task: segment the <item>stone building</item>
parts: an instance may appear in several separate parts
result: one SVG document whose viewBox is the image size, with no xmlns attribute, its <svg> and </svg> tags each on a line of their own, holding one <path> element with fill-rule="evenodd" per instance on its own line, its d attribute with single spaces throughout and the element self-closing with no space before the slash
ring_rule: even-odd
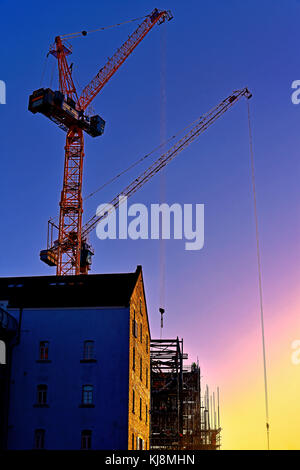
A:
<svg viewBox="0 0 300 470">
<path fill-rule="evenodd" d="M 134 273 L 89 275 L 85 276 L 0 278 L 0 301 L 5 303 L 7 313 L 18 322 L 18 337 L 12 350 L 9 383 L 9 399 L 6 403 L 8 415 L 1 447 L 11 449 L 103 449 L 108 450 L 149 449 L 150 371 L 150 334 L 142 271 L 139 265 Z"/>
</svg>

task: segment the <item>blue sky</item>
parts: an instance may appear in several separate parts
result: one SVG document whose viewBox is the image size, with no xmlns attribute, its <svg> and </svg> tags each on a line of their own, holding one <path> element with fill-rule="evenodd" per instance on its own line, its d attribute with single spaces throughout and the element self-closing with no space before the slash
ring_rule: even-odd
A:
<svg viewBox="0 0 300 470">
<path fill-rule="evenodd" d="M 232 90 L 248 86 L 253 94 L 251 103 L 264 283 L 267 307 L 281 291 L 290 292 L 299 284 L 299 140 L 300 106 L 293 105 L 290 98 L 292 81 L 300 78 L 300 63 L 298 51 L 300 2 L 277 0 L 186 2 L 175 0 L 159 4 L 151 1 L 53 1 L 49 4 L 33 1 L 29 3 L 1 0 L 1 16 L 0 79 L 7 83 L 7 105 L 0 105 L 0 164 L 1 276 L 56 274 L 39 260 L 39 251 L 45 247 L 47 218 L 57 215 L 62 181 L 64 133 L 46 118 L 27 112 L 29 94 L 41 86 L 41 77 L 47 51 L 55 36 L 84 29 L 88 30 L 145 15 L 154 8 L 171 9 L 174 19 L 165 26 L 155 27 L 94 101 L 94 108 L 106 121 L 105 135 L 96 139 L 86 136 L 86 153 L 84 175 L 84 193 L 88 194 L 128 165 L 160 143 L 162 34 L 166 34 L 166 135 L 171 135 L 228 96 Z M 166 336 L 182 336 L 192 359 L 199 355 L 210 370 L 211 382 L 219 382 L 212 370 L 222 354 L 236 339 L 259 327 L 254 224 L 252 203 L 246 102 L 241 101 L 168 166 L 165 173 L 167 203 L 205 203 L 205 247 L 200 252 L 186 252 L 182 241 L 167 241 L 166 246 Z M 159 241 L 99 241 L 93 233 L 91 240 L 96 252 L 92 273 L 133 271 L 138 263 L 143 266 L 153 336 L 159 335 Z M 136 22 L 72 41 L 75 78 L 83 87 L 134 29 Z M 134 172 L 86 203 L 85 218 L 93 215 L 99 203 L 108 201 L 134 177 Z M 160 178 L 156 177 L 133 198 L 131 202 L 158 203 L 160 195 Z M 57 79 L 54 57 L 49 57 L 43 85 L 49 86 L 53 69 L 53 89 Z"/>
</svg>

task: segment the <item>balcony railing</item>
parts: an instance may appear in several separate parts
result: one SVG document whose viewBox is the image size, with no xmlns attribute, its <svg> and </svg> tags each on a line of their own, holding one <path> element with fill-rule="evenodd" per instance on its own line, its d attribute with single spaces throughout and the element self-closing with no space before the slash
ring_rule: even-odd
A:
<svg viewBox="0 0 300 470">
<path fill-rule="evenodd" d="M 2 308 L 0 306 L 0 329 L 5 330 L 10 332 L 17 331 L 18 325 L 18 323 L 16 319 L 8 313 Z"/>
</svg>

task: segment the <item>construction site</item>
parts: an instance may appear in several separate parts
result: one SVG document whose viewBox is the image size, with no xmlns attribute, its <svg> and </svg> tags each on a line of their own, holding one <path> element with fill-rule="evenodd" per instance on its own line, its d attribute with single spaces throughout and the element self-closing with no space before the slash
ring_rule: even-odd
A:
<svg viewBox="0 0 300 470">
<path fill-rule="evenodd" d="M 201 392 L 201 374 L 199 364 L 194 363 L 188 367 L 185 362 L 188 358 L 188 354 L 183 352 L 183 340 L 175 339 L 166 339 L 152 340 L 150 356 L 151 364 L 151 450 L 220 450 L 221 442 L 220 411 L 219 398 L 219 389 L 216 398 L 214 393 L 210 396 L 208 386 Z"/>
</svg>

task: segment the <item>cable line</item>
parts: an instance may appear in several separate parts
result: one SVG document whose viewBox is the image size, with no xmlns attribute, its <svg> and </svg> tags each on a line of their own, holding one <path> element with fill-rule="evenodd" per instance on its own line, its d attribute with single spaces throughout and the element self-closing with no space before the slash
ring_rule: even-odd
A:
<svg viewBox="0 0 300 470">
<path fill-rule="evenodd" d="M 102 31 L 108 29 L 109 29 L 133 22 L 137 21 L 142 20 L 148 16 L 150 15 L 144 15 L 146 16 L 136 18 L 119 23 L 98 28 L 98 29 L 91 30 L 87 31 L 85 30 L 67 34 L 59 36 L 62 37 L 60 38 L 67 39 L 74 38 L 82 36 L 86 36 L 91 33 Z"/>
<path fill-rule="evenodd" d="M 83 199 L 85 201 L 111 184 L 123 175 L 145 160 L 156 152 L 162 148 L 166 147 L 166 145 L 174 139 L 176 138 L 182 133 L 191 127 L 197 122 L 198 122 L 200 118 L 197 118 L 197 119 L 177 132 L 178 133 L 171 136 L 171 137 L 160 144 L 151 151 L 139 159 L 135 161 L 130 165 L 122 171 L 110 179 L 105 183 L 97 188 Z"/>
<path fill-rule="evenodd" d="M 251 169 L 252 189 L 253 194 L 254 210 L 255 221 L 256 237 L 256 248 L 257 254 L 258 274 L 259 294 L 260 302 L 260 317 L 261 325 L 262 347 L 263 359 L 264 381 L 265 403 L 266 424 L 267 442 L 267 449 L 270 450 L 270 432 L 269 413 L 268 390 L 267 370 L 266 357 L 265 332 L 264 321 L 263 296 L 262 285 L 261 262 L 259 236 L 258 226 L 257 205 L 256 191 L 255 174 L 254 162 L 253 145 L 250 114 L 250 107 L 249 100 L 247 100 L 248 112 L 249 145 L 250 147 Z"/>
</svg>

